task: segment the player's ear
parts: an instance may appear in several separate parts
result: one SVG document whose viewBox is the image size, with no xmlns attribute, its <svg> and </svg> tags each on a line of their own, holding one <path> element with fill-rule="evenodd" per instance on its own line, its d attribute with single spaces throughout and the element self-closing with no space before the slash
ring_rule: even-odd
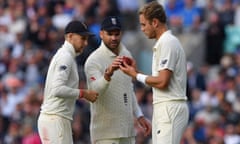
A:
<svg viewBox="0 0 240 144">
<path fill-rule="evenodd" d="M 66 34 L 65 35 L 65 39 L 69 41 L 70 42 L 73 35 L 73 33 L 68 33 Z"/>
<path fill-rule="evenodd" d="M 154 27 L 158 27 L 159 23 L 159 20 L 155 18 L 153 18 L 152 23 L 152 24 Z"/>
<path fill-rule="evenodd" d="M 103 30 L 100 30 L 99 35 L 102 40 L 104 32 Z"/>
</svg>

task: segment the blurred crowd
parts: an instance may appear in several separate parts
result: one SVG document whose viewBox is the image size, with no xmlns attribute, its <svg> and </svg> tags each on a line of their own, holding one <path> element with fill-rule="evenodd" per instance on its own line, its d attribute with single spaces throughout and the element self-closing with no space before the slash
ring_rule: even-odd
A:
<svg viewBox="0 0 240 144">
<path fill-rule="evenodd" d="M 99 46 L 100 42 L 98 35 L 100 27 L 100 23 L 105 16 L 118 15 L 122 19 L 124 30 L 123 37 L 123 41 L 132 53 L 141 71 L 151 74 L 151 52 L 154 42 L 146 38 L 139 29 L 137 10 L 144 4 L 152 0 L 0 0 L 0 144 L 40 144 L 39 137 L 37 131 L 37 120 L 43 97 L 43 91 L 46 74 L 51 58 L 58 48 L 63 44 L 64 37 L 64 28 L 68 22 L 74 19 L 85 21 L 89 28 L 97 36 L 89 39 L 89 45 L 77 59 L 79 66 L 80 83 L 80 88 L 86 88 L 85 77 L 83 70 L 83 66 L 88 55 Z M 168 19 L 168 24 L 173 33 L 179 38 L 185 50 L 188 62 L 187 66 L 188 70 L 188 88 L 187 93 L 189 98 L 190 118 L 188 127 L 182 139 L 182 144 L 240 144 L 240 138 L 240 20 L 240 0 L 158 0 L 164 5 Z M 76 109 L 73 122 L 73 132 L 74 144 L 89 144 L 89 103 L 83 100 L 76 102 Z M 146 117 L 151 120 L 152 112 L 152 93 L 151 88 L 140 83 L 135 82 L 135 90 L 138 101 Z M 137 144 L 151 144 L 151 137 L 144 137 L 142 131 L 136 127 L 137 137 Z"/>
</svg>

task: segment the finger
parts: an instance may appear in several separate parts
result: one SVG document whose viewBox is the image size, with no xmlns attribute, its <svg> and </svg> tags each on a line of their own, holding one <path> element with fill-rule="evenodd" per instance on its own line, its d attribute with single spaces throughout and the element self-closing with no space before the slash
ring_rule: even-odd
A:
<svg viewBox="0 0 240 144">
<path fill-rule="evenodd" d="M 127 68 L 130 67 L 124 60 L 123 65 L 123 66 Z"/>
<path fill-rule="evenodd" d="M 95 102 L 96 100 L 97 99 L 93 97 L 92 100 L 92 102 Z"/>
<path fill-rule="evenodd" d="M 114 62 L 119 63 L 123 62 L 122 61 L 122 59 L 123 58 L 119 57 L 115 59 Z"/>
<path fill-rule="evenodd" d="M 150 133 L 149 129 L 145 129 L 144 136 L 148 136 Z"/>
<path fill-rule="evenodd" d="M 119 64 L 119 68 L 123 71 L 127 70 L 126 69 L 124 66 L 120 65 Z"/>
</svg>

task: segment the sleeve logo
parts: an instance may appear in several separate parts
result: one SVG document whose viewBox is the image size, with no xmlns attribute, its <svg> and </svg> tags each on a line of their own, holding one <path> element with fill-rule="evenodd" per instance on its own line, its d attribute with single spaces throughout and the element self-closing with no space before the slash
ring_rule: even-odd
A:
<svg viewBox="0 0 240 144">
<path fill-rule="evenodd" d="M 63 65 L 60 66 L 60 71 L 68 69 L 67 68 L 67 66 Z"/>
<path fill-rule="evenodd" d="M 161 64 L 164 65 L 167 63 L 167 59 L 165 59 L 161 61 Z"/>
<path fill-rule="evenodd" d="M 91 82 L 92 81 L 96 80 L 96 78 L 92 76 L 93 77 L 90 77 Z"/>
</svg>

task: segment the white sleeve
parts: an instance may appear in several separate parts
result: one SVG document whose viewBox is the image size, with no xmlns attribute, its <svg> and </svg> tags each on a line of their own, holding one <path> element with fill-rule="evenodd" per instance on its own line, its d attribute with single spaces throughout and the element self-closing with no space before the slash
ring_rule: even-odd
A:
<svg viewBox="0 0 240 144">
<path fill-rule="evenodd" d="M 174 42 L 165 42 L 162 47 L 164 48 L 161 49 L 159 61 L 158 70 L 168 69 L 172 71 L 174 71 L 177 59 L 178 59 L 178 51 Z"/>
<path fill-rule="evenodd" d="M 100 66 L 99 62 L 95 62 L 92 58 L 91 61 L 86 61 L 84 71 L 85 71 L 88 87 L 88 89 L 91 89 L 96 91 L 100 93 L 102 93 L 106 90 L 109 85 L 109 81 L 107 81 L 104 77 L 105 68 L 104 70 L 101 65 Z"/>
<path fill-rule="evenodd" d="M 51 74 L 52 80 L 53 78 L 51 85 L 51 95 L 53 95 L 59 97 L 63 97 L 67 98 L 76 97 L 79 95 L 79 89 L 75 88 L 73 88 L 67 84 L 69 82 L 67 82 L 70 76 L 69 76 L 72 70 L 72 65 L 75 63 L 70 56 L 69 58 L 68 55 L 60 55 L 63 57 L 57 57 L 56 60 L 55 60 L 50 72 Z"/>
<path fill-rule="evenodd" d="M 133 112 L 135 117 L 138 118 L 144 115 L 143 114 L 143 113 L 137 101 L 136 96 L 134 92 L 134 90 L 132 94 L 133 99 L 132 103 L 133 101 Z"/>
</svg>

